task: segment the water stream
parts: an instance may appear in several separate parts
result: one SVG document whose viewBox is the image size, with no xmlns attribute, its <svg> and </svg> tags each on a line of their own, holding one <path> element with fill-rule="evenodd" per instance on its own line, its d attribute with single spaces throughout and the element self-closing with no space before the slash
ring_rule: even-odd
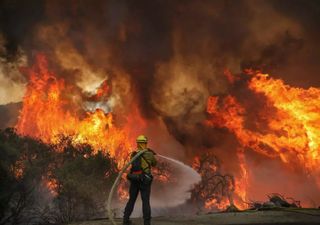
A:
<svg viewBox="0 0 320 225">
<path fill-rule="evenodd" d="M 151 198 L 153 208 L 163 208 L 174 207 L 178 205 L 182 204 L 191 197 L 190 191 L 196 183 L 197 183 L 201 180 L 201 176 L 191 167 L 178 160 L 165 156 L 157 154 L 158 160 L 166 160 L 170 165 L 172 169 L 169 181 L 166 185 L 162 185 L 158 186 L 154 183 Z M 170 181 L 170 178 L 172 178 L 173 182 Z"/>
<path fill-rule="evenodd" d="M 187 165 L 182 162 L 172 158 L 165 156 L 164 156 L 160 154 L 155 155 L 164 159 L 174 163 L 182 168 L 190 177 L 191 181 L 195 182 L 194 183 L 194 184 L 200 181 L 201 180 L 201 176 L 191 167 Z"/>
</svg>

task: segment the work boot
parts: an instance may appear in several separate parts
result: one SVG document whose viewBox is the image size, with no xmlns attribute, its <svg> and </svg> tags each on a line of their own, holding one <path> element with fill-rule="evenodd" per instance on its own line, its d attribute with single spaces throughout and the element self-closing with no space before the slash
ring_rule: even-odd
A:
<svg viewBox="0 0 320 225">
<path fill-rule="evenodd" d="M 151 225 L 151 220 L 144 220 L 144 225 Z"/>
</svg>

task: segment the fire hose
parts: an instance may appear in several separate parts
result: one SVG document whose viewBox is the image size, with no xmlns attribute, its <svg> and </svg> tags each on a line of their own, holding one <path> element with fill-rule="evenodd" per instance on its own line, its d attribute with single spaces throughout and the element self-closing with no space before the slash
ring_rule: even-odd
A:
<svg viewBox="0 0 320 225">
<path fill-rule="evenodd" d="M 112 187 L 108 197 L 107 204 L 108 217 L 111 222 L 113 225 L 117 225 L 117 223 L 115 222 L 111 208 L 111 204 L 113 195 L 120 180 L 123 174 L 135 159 L 136 159 L 141 155 L 147 151 L 149 150 L 147 149 L 140 151 L 126 164 L 125 165 L 120 172 L 117 177 Z"/>
</svg>

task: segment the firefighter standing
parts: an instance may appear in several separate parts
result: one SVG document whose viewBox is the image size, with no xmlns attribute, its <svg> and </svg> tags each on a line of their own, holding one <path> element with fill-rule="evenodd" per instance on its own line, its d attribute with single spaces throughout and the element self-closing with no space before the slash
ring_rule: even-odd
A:
<svg viewBox="0 0 320 225">
<path fill-rule="evenodd" d="M 139 135 L 136 140 L 137 144 L 137 151 L 132 153 L 131 158 L 135 156 L 139 151 L 148 150 L 142 154 L 142 155 L 132 162 L 131 170 L 128 176 L 130 183 L 129 196 L 129 200 L 125 208 L 123 221 L 123 225 L 128 225 L 132 224 L 129 219 L 134 207 L 135 202 L 137 198 L 139 191 L 141 195 L 143 212 L 144 225 L 150 225 L 151 219 L 150 196 L 151 190 L 151 186 L 153 178 L 151 172 L 151 167 L 155 166 L 157 162 L 154 156 L 155 154 L 151 149 L 147 149 L 147 145 L 148 139 L 143 135 Z"/>
</svg>

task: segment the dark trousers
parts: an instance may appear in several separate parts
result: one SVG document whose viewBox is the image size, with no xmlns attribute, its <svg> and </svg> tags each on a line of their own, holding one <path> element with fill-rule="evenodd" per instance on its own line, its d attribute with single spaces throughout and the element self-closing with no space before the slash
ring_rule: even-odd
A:
<svg viewBox="0 0 320 225">
<path fill-rule="evenodd" d="M 146 225 L 150 224 L 151 216 L 150 199 L 151 187 L 151 183 L 153 182 L 148 182 L 148 183 L 140 181 L 131 181 L 130 185 L 129 194 L 129 200 L 125 208 L 124 215 L 124 222 L 130 221 L 129 220 L 130 216 L 134 208 L 135 203 L 139 192 L 140 191 L 142 201 L 142 205 L 144 222 Z"/>
</svg>

